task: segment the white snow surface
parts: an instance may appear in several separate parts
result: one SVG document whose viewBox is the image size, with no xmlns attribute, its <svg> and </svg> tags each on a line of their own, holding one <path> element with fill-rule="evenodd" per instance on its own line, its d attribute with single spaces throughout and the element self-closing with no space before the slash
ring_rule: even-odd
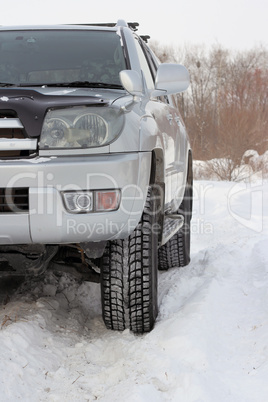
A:
<svg viewBox="0 0 268 402">
<path fill-rule="evenodd" d="M 254 183 L 238 183 L 207 181 L 196 181 L 194 189 L 194 213 L 192 223 L 192 252 L 189 266 L 159 273 L 159 314 L 155 327 L 151 333 L 137 336 L 127 330 L 121 333 L 107 330 L 102 322 L 99 284 L 80 282 L 65 274 L 61 277 L 49 272 L 42 278 L 29 280 L 21 285 L 13 294 L 6 294 L 5 289 L 1 290 L 2 305 L 0 312 L 0 401 L 57 401 L 156 402 L 161 401 L 196 402 L 268 402 L 268 186 L 268 182 L 259 180 Z"/>
</svg>

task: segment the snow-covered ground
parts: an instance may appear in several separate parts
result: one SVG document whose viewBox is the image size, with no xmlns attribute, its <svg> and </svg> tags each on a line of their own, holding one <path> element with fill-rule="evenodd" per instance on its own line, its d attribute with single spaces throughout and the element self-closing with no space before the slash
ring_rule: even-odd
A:
<svg viewBox="0 0 268 402">
<path fill-rule="evenodd" d="M 12 295 L 2 288 L 1 299 L 5 302 L 0 309 L 0 401 L 59 401 L 156 402 L 161 401 L 196 402 L 268 402 L 268 183 L 259 180 L 252 183 L 240 183 L 201 181 L 195 182 L 195 197 L 192 227 L 192 259 L 190 265 L 182 269 L 174 269 L 159 274 L 160 313 L 155 328 L 151 333 L 138 337 L 128 331 L 118 333 L 107 330 L 102 322 L 99 284 L 81 283 L 66 275 L 59 278 L 48 272 L 45 278 L 25 283 Z"/>
</svg>

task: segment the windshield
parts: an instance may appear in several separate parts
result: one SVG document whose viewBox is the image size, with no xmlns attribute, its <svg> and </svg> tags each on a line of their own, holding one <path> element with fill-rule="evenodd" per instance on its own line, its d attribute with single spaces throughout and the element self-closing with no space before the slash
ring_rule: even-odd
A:
<svg viewBox="0 0 268 402">
<path fill-rule="evenodd" d="M 0 31 L 0 80 L 1 86 L 14 84 L 22 86 L 70 83 L 92 83 L 120 85 L 119 74 L 120 71 L 126 69 L 126 64 L 120 38 L 116 32 L 110 31 L 80 30 L 23 30 L 21 31 Z"/>
</svg>

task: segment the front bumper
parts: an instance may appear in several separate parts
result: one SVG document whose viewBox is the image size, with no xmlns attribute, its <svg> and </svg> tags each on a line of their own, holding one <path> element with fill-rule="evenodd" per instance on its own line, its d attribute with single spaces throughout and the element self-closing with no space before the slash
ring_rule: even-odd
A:
<svg viewBox="0 0 268 402">
<path fill-rule="evenodd" d="M 150 176 L 151 158 L 151 152 L 142 152 L 138 153 L 116 154 L 89 156 L 40 158 L 24 160 L 0 160 L 0 189 L 27 188 L 29 192 L 29 210 L 25 211 L 0 213 L 0 244 L 27 244 L 31 243 L 56 244 L 88 242 L 100 241 L 127 237 L 136 227 L 140 219 L 145 204 Z M 121 202 L 118 210 L 109 212 L 74 214 L 68 212 L 65 208 L 62 195 L 62 191 L 91 190 L 104 190 L 119 189 L 121 193 Z"/>
</svg>

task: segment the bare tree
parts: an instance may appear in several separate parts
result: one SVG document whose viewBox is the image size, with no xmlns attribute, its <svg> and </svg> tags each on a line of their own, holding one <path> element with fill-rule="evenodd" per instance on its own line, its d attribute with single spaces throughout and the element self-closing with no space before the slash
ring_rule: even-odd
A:
<svg viewBox="0 0 268 402">
<path fill-rule="evenodd" d="M 260 153 L 266 152 L 268 144 L 268 94 L 267 85 L 268 79 L 267 50 L 263 48 L 258 48 L 248 51 L 234 53 L 225 49 L 218 45 L 213 47 L 209 50 L 201 46 L 194 46 L 175 49 L 167 46 L 163 47 L 154 42 L 154 49 L 162 62 L 173 61 L 184 64 L 190 71 L 191 85 L 187 92 L 179 95 L 178 100 L 181 107 L 181 111 L 187 126 L 193 149 L 195 159 L 208 160 L 217 158 L 222 160 L 220 164 L 213 163 L 213 169 L 218 171 L 220 178 L 228 180 L 235 177 L 235 172 L 242 162 L 243 154 L 250 149 L 254 149 Z"/>
</svg>

